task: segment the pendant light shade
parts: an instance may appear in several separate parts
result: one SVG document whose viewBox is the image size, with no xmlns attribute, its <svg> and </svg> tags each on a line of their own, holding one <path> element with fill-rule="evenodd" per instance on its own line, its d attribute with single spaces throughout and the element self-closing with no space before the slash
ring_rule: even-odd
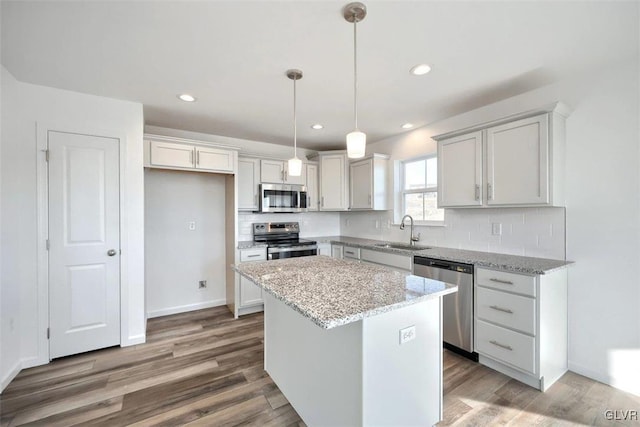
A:
<svg viewBox="0 0 640 427">
<path fill-rule="evenodd" d="M 302 170 L 302 162 L 297 156 L 297 125 L 296 102 L 296 81 L 302 78 L 302 71 L 295 69 L 287 70 L 286 74 L 289 79 L 293 80 L 294 85 L 293 96 L 293 119 L 294 129 L 294 157 L 288 160 L 288 176 L 301 176 Z"/>
<path fill-rule="evenodd" d="M 366 134 L 357 130 L 356 130 L 346 135 L 347 150 L 347 154 L 349 158 L 360 158 L 364 157 L 366 148 Z"/>
<path fill-rule="evenodd" d="M 347 4 L 343 10 L 343 15 L 346 21 L 353 23 L 354 49 L 354 131 L 346 135 L 347 153 L 348 158 L 360 158 L 364 157 L 366 148 L 366 134 L 358 130 L 357 103 L 357 26 L 356 24 L 364 19 L 367 13 L 365 5 L 359 2 Z"/>
<path fill-rule="evenodd" d="M 293 176 L 301 176 L 302 170 L 302 162 L 299 158 L 295 157 L 288 160 L 288 175 Z"/>
</svg>

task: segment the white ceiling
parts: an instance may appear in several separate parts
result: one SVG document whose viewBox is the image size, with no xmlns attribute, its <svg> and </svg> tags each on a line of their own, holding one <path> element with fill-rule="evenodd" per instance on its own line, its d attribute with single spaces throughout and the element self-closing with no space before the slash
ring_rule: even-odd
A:
<svg viewBox="0 0 640 427">
<path fill-rule="evenodd" d="M 299 145 L 313 149 L 343 148 L 344 135 L 353 129 L 352 25 L 343 20 L 341 9 L 349 1 L 198 1 L 73 1 L 2 1 L 2 64 L 19 80 L 32 83 L 144 103 L 145 124 L 291 145 L 292 137 L 292 82 L 284 76 L 288 68 L 301 68 L 305 74 L 298 84 Z M 584 70 L 610 65 L 638 54 L 638 2 L 610 2 L 540 1 L 536 2 L 366 1 L 369 16 L 358 26 L 359 80 L 359 126 L 372 142 L 404 131 L 399 126 L 408 121 L 420 126 L 540 87 Z M 434 71 L 420 78 L 407 72 L 415 63 L 429 62 Z M 199 100 L 191 105 L 178 100 L 175 95 L 185 92 L 195 95 Z M 309 128 L 317 121 L 326 127 L 319 132 Z"/>
</svg>

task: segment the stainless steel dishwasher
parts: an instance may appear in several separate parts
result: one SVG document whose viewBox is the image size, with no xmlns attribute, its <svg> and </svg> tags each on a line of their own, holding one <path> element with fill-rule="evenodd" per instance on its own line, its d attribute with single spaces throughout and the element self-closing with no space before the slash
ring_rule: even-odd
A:
<svg viewBox="0 0 640 427">
<path fill-rule="evenodd" d="M 442 312 L 443 322 L 443 335 L 444 347 L 477 361 L 479 356 L 473 350 L 473 340 L 474 336 L 473 325 L 473 265 L 423 257 L 415 256 L 413 270 L 414 275 L 456 285 L 458 286 L 458 292 L 444 296 Z"/>
</svg>

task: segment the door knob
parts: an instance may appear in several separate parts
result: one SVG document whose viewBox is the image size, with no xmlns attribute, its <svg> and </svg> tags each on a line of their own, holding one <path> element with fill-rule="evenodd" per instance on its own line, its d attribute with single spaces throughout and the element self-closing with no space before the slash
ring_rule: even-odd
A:
<svg viewBox="0 0 640 427">
<path fill-rule="evenodd" d="M 110 256 L 115 256 L 116 254 L 116 250 L 114 249 L 110 249 L 109 251 L 108 249 L 107 255 Z"/>
</svg>

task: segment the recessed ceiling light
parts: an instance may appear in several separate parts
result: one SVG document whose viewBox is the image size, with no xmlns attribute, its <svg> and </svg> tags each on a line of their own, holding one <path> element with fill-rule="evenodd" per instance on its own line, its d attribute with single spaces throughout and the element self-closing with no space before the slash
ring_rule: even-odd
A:
<svg viewBox="0 0 640 427">
<path fill-rule="evenodd" d="M 323 129 L 324 126 L 322 124 L 316 123 L 318 124 L 313 124 L 311 127 L 312 129 L 317 130 Z"/>
<path fill-rule="evenodd" d="M 181 94 L 177 96 L 180 100 L 187 102 L 195 102 L 196 100 L 197 99 L 193 96 L 189 94 Z"/>
<path fill-rule="evenodd" d="M 414 127 L 415 126 L 411 123 L 406 123 L 401 126 L 404 129 L 410 129 Z"/>
<path fill-rule="evenodd" d="M 416 65 L 410 69 L 410 73 L 414 75 L 423 75 L 428 73 L 431 71 L 431 67 L 427 64 L 420 64 Z"/>
</svg>

